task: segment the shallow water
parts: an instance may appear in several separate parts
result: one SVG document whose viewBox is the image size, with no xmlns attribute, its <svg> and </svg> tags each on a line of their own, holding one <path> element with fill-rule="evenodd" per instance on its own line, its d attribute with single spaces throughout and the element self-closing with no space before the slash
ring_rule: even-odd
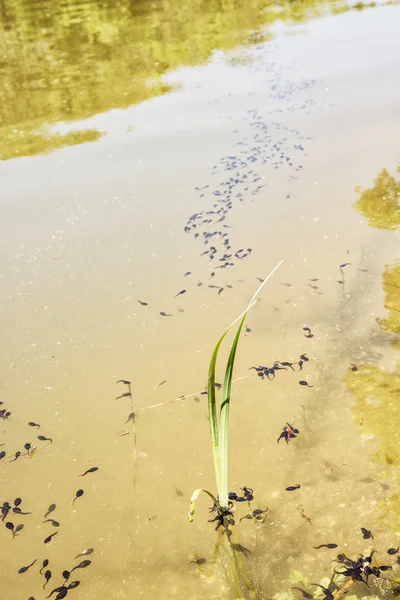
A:
<svg viewBox="0 0 400 600">
<path fill-rule="evenodd" d="M 82 584 L 68 594 L 79 600 L 225 597 L 219 566 L 210 574 L 216 534 L 207 521 L 209 501 L 200 498 L 194 524 L 187 524 L 188 501 L 195 487 L 215 489 L 208 435 L 205 389 L 209 356 L 219 335 L 245 307 L 260 282 L 281 259 L 285 260 L 250 313 L 238 352 L 231 409 L 230 488 L 238 493 L 244 485 L 255 489 L 252 509 L 269 507 L 263 526 L 243 519 L 238 530 L 239 542 L 252 553 L 247 561 L 263 599 L 291 590 L 290 573 L 296 569 L 314 582 L 329 574 L 336 551 L 311 548 L 332 541 L 350 557 L 369 550 L 373 544 L 361 536 L 360 527 L 372 529 L 380 563 L 387 564 L 386 548 L 397 544 L 400 534 L 398 423 L 399 374 L 399 220 L 396 204 L 400 149 L 399 6 L 390 5 L 354 10 L 340 3 L 268 7 L 258 2 L 227 5 L 187 3 L 124 4 L 68 2 L 41 5 L 11 2 L 1 7 L 6 61 L 3 65 L 1 207 L 2 402 L 12 415 L 2 425 L 2 502 L 22 497 L 22 509 L 33 513 L 10 520 L 26 525 L 17 537 L 1 526 L 0 573 L 4 599 L 42 598 L 64 582 L 60 573 L 76 564 L 74 557 L 87 547 L 95 547 L 90 566 L 70 575 Z M 297 360 L 304 352 L 310 360 L 263 381 L 249 367 Z M 301 431 L 289 445 L 275 442 L 287 420 Z M 47 557 L 52 577 L 45 590 L 37 566 Z M 54 502 L 59 529 L 42 523 L 46 510 Z M 28 442 L 37 448 L 33 455 L 10 460 Z M 124 384 L 119 379 L 132 381 L 132 407 Z M 39 562 L 22 575 L 17 571 L 37 558 Z M 44 538 L 58 530 L 58 536 L 44 546 Z M 239 518 L 247 513 L 247 506 L 237 505 Z M 301 483 L 299 491 L 287 492 L 285 487 Z M 38 434 L 51 438 L 53 443 L 38 441 Z M 205 565 L 187 564 L 204 556 Z M 92 465 L 100 469 L 79 478 Z M 72 504 L 77 489 L 85 493 Z"/>
</svg>

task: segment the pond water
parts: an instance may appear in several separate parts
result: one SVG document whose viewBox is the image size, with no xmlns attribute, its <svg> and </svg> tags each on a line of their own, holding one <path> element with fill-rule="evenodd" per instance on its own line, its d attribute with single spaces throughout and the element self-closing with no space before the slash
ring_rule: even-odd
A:
<svg viewBox="0 0 400 600">
<path fill-rule="evenodd" d="M 225 598 L 228 592 L 209 509 L 210 501 L 200 496 L 193 524 L 186 521 L 191 493 L 200 486 L 215 492 L 205 394 L 209 356 L 220 334 L 243 311 L 260 282 L 280 260 L 285 261 L 263 289 L 239 342 L 232 395 L 229 466 L 230 489 L 239 494 L 244 485 L 255 490 L 251 510 L 269 508 L 262 523 L 242 519 L 236 533 L 260 598 L 302 598 L 301 592 L 291 589 L 295 581 L 319 582 L 330 574 L 338 550 L 354 557 L 378 549 L 378 564 L 393 564 L 392 580 L 400 575 L 396 559 L 385 552 L 400 541 L 400 425 L 397 405 L 400 399 L 400 274 L 399 253 L 400 70 L 399 5 L 310 1 L 272 4 L 262 0 L 212 1 L 42 1 L 4 0 L 1 4 L 0 202 L 2 411 L 0 470 L 4 525 L 0 523 L 0 580 L 4 600 L 42 599 L 64 583 L 62 572 L 88 559 L 91 563 L 72 572 L 69 580 L 81 582 L 67 597 L 98 600 Z M 352 588 L 358 596 L 392 597 L 391 584 L 376 578 L 371 591 L 361 582 Z M 292 364 L 262 379 L 251 366 L 271 366 L 278 361 Z M 301 432 L 288 444 L 276 441 L 287 421 Z M 237 503 L 237 523 L 250 508 Z M 363 539 L 360 528 L 372 530 L 374 539 Z M 337 550 L 312 547 L 335 542 Z M 52 574 L 43 591 L 45 570 Z M 95 551 L 75 560 L 88 547 Z"/>
</svg>

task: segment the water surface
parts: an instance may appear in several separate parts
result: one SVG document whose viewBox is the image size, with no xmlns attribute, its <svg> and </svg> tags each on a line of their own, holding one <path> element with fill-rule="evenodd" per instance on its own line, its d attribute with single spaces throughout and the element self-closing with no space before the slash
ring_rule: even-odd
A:
<svg viewBox="0 0 400 600">
<path fill-rule="evenodd" d="M 2 2 L 3 51 L 1 205 L 3 403 L 12 414 L 2 427 L 2 503 L 21 496 L 27 515 L 13 520 L 26 526 L 16 538 L 1 526 L 1 584 L 7 599 L 41 598 L 63 582 L 61 574 L 84 548 L 95 547 L 89 568 L 73 571 L 81 585 L 70 595 L 100 599 L 224 597 L 219 568 L 209 577 L 216 534 L 208 520 L 208 501 L 200 500 L 194 524 L 187 524 L 188 501 L 195 487 L 214 489 L 205 395 L 208 359 L 218 335 L 243 310 L 259 283 L 280 260 L 285 260 L 250 315 L 240 343 L 233 390 L 230 465 L 231 490 L 254 487 L 253 508 L 269 508 L 263 527 L 244 519 L 237 535 L 251 554 L 248 562 L 264 599 L 291 590 L 290 573 L 297 569 L 314 582 L 329 574 L 335 552 L 311 548 L 332 541 L 353 557 L 372 548 L 359 532 L 361 527 L 372 529 L 384 562 L 386 548 L 396 543 L 399 530 L 397 424 L 399 303 L 398 175 L 400 110 L 398 5 L 351 9 L 343 4 L 187 3 L 42 3 L 36 11 L 29 2 Z M 297 360 L 305 352 L 309 358 L 301 371 L 288 368 L 263 381 L 249 367 Z M 22 575 L 19 568 L 48 557 L 53 578 L 45 589 L 36 565 Z M 301 431 L 290 445 L 275 442 L 287 420 Z M 52 516 L 60 523 L 58 535 L 46 545 L 43 539 L 57 530 L 42 518 L 51 503 L 58 505 Z M 37 448 L 33 456 L 10 460 L 27 442 Z M 132 381 L 132 397 L 115 398 L 128 391 L 120 379 Z M 302 488 L 290 494 L 284 488 L 299 483 Z M 200 566 L 188 563 L 202 556 L 208 561 Z M 93 465 L 100 470 L 79 478 Z M 37 440 L 38 434 L 51 438 L 53 443 Z M 77 489 L 85 493 L 72 504 Z"/>
</svg>

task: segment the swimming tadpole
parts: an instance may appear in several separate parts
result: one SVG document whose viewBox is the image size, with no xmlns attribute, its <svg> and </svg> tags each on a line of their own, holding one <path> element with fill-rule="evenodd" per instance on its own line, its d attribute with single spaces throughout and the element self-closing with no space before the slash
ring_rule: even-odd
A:
<svg viewBox="0 0 400 600">
<path fill-rule="evenodd" d="M 44 518 L 47 518 L 48 515 L 56 509 L 56 503 L 55 505 L 54 503 L 50 505 L 47 511 L 44 516 Z"/>
<path fill-rule="evenodd" d="M 37 562 L 37 559 L 35 559 L 30 565 L 22 567 L 18 570 L 18 573 L 21 574 L 25 573 L 30 568 Z"/>
<path fill-rule="evenodd" d="M 52 539 L 52 538 L 58 534 L 58 532 L 56 532 L 52 534 L 46 538 L 45 538 L 44 542 L 45 544 L 49 543 Z"/>
<path fill-rule="evenodd" d="M 315 386 L 310 386 L 307 381 L 303 380 L 300 380 L 299 383 L 300 385 L 309 387 L 310 388 L 314 387 Z"/>
<path fill-rule="evenodd" d="M 46 570 L 44 574 L 44 575 L 45 581 L 46 579 L 44 586 L 43 584 L 43 588 L 44 590 L 46 586 L 51 578 L 52 574 L 50 570 Z"/>
<path fill-rule="evenodd" d="M 97 471 L 98 469 L 98 467 L 94 467 L 90 468 L 83 473 L 84 474 L 78 475 L 82 477 L 89 473 L 93 473 Z"/>
<path fill-rule="evenodd" d="M 29 422 L 28 425 L 32 427 L 40 428 L 40 424 L 38 424 L 34 422 Z"/>
<path fill-rule="evenodd" d="M 65 585 L 65 582 L 69 580 L 70 576 L 70 571 L 66 570 L 65 569 L 62 573 L 62 577 L 64 578 L 65 581 L 64 582 Z"/>
<path fill-rule="evenodd" d="M 48 559 L 44 559 L 43 564 L 42 562 L 42 567 L 39 572 L 41 575 L 43 570 L 43 569 L 47 567 L 49 563 L 49 560 Z"/>
<path fill-rule="evenodd" d="M 75 559 L 77 559 L 82 556 L 86 556 L 92 554 L 94 552 L 94 548 L 91 547 L 86 549 L 76 556 Z"/>
<path fill-rule="evenodd" d="M 44 523 L 49 522 L 51 523 L 53 527 L 59 527 L 60 525 L 60 523 L 59 522 L 55 520 L 50 518 L 51 519 L 47 519 L 42 522 Z"/>
<path fill-rule="evenodd" d="M 67 589 L 69 590 L 74 589 L 80 585 L 80 581 L 74 581 L 70 583 Z"/>
<path fill-rule="evenodd" d="M 82 561 L 77 565 L 71 569 L 70 573 L 77 569 L 84 568 L 88 567 L 91 563 L 91 561 L 89 560 L 85 560 L 83 561 Z"/>
<path fill-rule="evenodd" d="M 41 441 L 49 441 L 50 443 L 54 443 L 53 442 L 52 438 L 46 437 L 42 435 L 39 435 L 37 439 Z"/>
<path fill-rule="evenodd" d="M 74 500 L 72 502 L 73 506 L 76 500 L 77 499 L 83 496 L 84 492 L 84 490 L 80 489 L 76 492 L 76 494 Z"/>
</svg>

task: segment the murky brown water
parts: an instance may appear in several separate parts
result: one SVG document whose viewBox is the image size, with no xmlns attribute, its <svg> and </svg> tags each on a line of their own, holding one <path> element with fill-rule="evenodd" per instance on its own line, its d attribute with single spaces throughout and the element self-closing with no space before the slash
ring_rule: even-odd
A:
<svg viewBox="0 0 400 600">
<path fill-rule="evenodd" d="M 280 259 L 285 261 L 251 312 L 239 347 L 231 411 L 230 488 L 254 487 L 253 509 L 269 507 L 263 526 L 243 519 L 238 530 L 239 541 L 252 553 L 247 562 L 263 598 L 291 599 L 290 573 L 297 570 L 314 582 L 330 574 L 335 550 L 313 550 L 312 546 L 333 542 L 352 557 L 371 548 L 371 540 L 362 539 L 360 527 L 372 529 L 381 564 L 388 561 L 386 550 L 400 539 L 399 366 L 400 301 L 399 244 L 400 71 L 399 6 L 389 5 L 353 10 L 338 2 L 267 6 L 264 2 L 200 3 L 188 1 L 181 4 L 128 2 L 2 3 L 1 186 L 2 408 L 12 411 L 1 427 L 1 503 L 22 497 L 21 510 L 33 513 L 4 519 L 26 527 L 15 538 L 5 526 L 0 526 L 1 599 L 41 599 L 63 583 L 61 572 L 80 562 L 74 557 L 87 547 L 95 547 L 90 566 L 71 573 L 82 584 L 67 595 L 77 599 L 223 598 L 225 584 L 218 564 L 210 576 L 216 533 L 208 520 L 208 502 L 200 498 L 194 524 L 186 523 L 190 495 L 197 486 L 215 491 L 204 394 L 174 400 L 205 389 L 209 356 L 222 330 L 243 310 L 259 283 Z M 310 358 L 301 369 L 277 371 L 275 379 L 262 381 L 250 367 L 284 361 L 295 363 L 304 352 Z M 301 431 L 289 446 L 275 442 L 287 420 Z M 132 408 L 121 379 L 131 380 L 136 423 L 128 420 Z M 53 575 L 46 588 L 38 567 L 46 557 Z M 41 521 L 51 503 L 60 528 Z M 11 460 L 27 443 L 36 449 L 33 455 Z M 17 571 L 37 558 L 38 562 L 24 574 Z M 238 505 L 237 516 L 245 516 L 248 506 Z M 205 565 L 187 564 L 198 558 L 207 558 Z M 46 545 L 43 539 L 58 530 L 58 535 Z M 99 471 L 78 477 L 93 465 Z M 77 489 L 85 493 L 72 504 Z M 298 492 L 284 489 L 301 483 Z M 37 441 L 38 434 L 54 441 Z"/>
</svg>

